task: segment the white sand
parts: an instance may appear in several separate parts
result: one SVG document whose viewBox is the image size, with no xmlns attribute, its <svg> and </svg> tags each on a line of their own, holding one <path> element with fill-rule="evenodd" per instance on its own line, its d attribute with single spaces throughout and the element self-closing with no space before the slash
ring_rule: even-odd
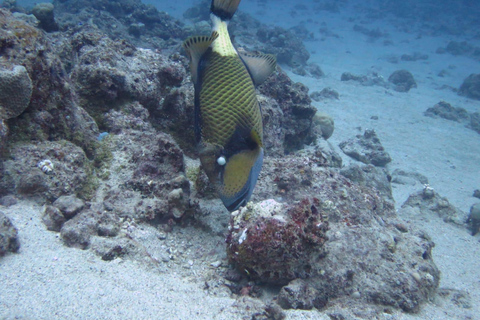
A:
<svg viewBox="0 0 480 320">
<path fill-rule="evenodd" d="M 448 90 L 437 90 L 445 84 L 458 88 L 466 76 L 473 72 L 479 72 L 479 63 L 468 58 L 434 54 L 436 49 L 454 38 L 448 37 L 424 37 L 416 40 L 417 34 L 400 33 L 391 28 L 381 27 L 389 33 L 394 45 L 385 47 L 380 40 L 372 43 L 366 41 L 366 37 L 352 30 L 354 22 L 347 22 L 348 13 L 340 15 L 322 12 L 320 17 L 304 15 L 302 19 L 313 19 L 307 25 L 319 40 L 318 28 L 323 21 L 329 29 L 341 37 L 307 42 L 308 49 L 313 52 L 310 61 L 319 64 L 327 75 L 320 80 L 289 74 L 295 81 L 301 81 L 313 91 L 329 86 L 340 93 L 340 99 L 313 104 L 335 118 L 335 132 L 329 141 L 335 145 L 360 133 L 367 128 L 374 128 L 393 161 L 388 166 L 389 170 L 400 169 L 418 172 L 428 177 L 431 186 L 466 214 L 472 204 L 480 201 L 472 197 L 473 189 L 480 189 L 480 135 L 458 123 L 422 116 L 425 110 L 442 100 L 472 112 L 480 110 L 480 102 L 464 98 Z M 167 272 L 143 266 L 140 262 L 119 259 L 109 262 L 103 261 L 89 250 L 85 251 L 64 247 L 57 233 L 46 231 L 41 219 L 41 207 L 28 202 L 22 202 L 10 208 L 1 208 L 19 229 L 21 245 L 20 253 L 7 255 L 0 260 L 0 319 L 124 319 L 239 319 L 243 315 L 232 298 L 222 289 L 217 296 L 207 293 L 199 276 L 172 268 Z M 480 245 L 477 237 L 472 237 L 466 229 L 447 224 L 437 217 L 403 217 L 411 220 L 429 233 L 435 242 L 434 260 L 442 271 L 441 287 L 461 290 L 470 294 L 473 308 L 464 309 L 443 298 L 426 305 L 419 315 L 385 314 L 383 319 L 480 319 Z M 340 82 L 340 75 L 344 72 L 363 74 L 374 71 L 387 78 L 393 71 L 404 68 L 412 72 L 419 86 L 407 93 L 400 93 L 380 87 L 366 87 L 350 82 Z M 292 18 L 284 8 L 297 2 L 277 1 L 282 4 L 281 11 L 260 12 L 259 2 L 249 3 L 243 1 L 243 9 L 268 20 L 282 21 L 285 28 L 300 22 L 298 17 Z M 389 63 L 383 58 L 390 54 L 410 54 L 416 51 L 430 55 L 428 61 Z M 394 196 L 399 207 L 410 193 L 418 190 L 420 186 L 394 185 Z M 287 311 L 288 319 L 330 319 L 316 311 Z M 178 18 L 191 1 L 183 1 L 181 11 L 170 5 L 167 9 Z M 450 73 L 443 78 L 436 76 L 443 68 Z M 378 116 L 378 120 L 371 120 L 370 116 Z M 351 161 L 345 156 L 344 163 Z"/>
</svg>

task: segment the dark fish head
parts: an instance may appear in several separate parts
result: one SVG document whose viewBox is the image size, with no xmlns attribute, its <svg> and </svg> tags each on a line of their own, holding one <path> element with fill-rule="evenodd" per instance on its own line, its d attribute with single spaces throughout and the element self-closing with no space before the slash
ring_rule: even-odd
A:
<svg viewBox="0 0 480 320">
<path fill-rule="evenodd" d="M 225 148 L 219 147 L 208 147 L 203 149 L 200 155 L 203 168 L 209 178 L 210 182 L 214 184 L 221 200 L 229 211 L 237 210 L 240 206 L 244 206 L 249 200 L 255 187 L 260 172 L 262 167 L 264 151 L 255 135 L 251 134 L 245 138 L 236 132 Z"/>
<path fill-rule="evenodd" d="M 219 195 L 225 206 L 230 211 L 236 210 L 241 206 L 245 206 L 249 200 L 255 187 L 263 162 L 263 148 L 259 148 L 255 150 L 246 150 L 236 154 L 229 159 L 224 166 L 224 169 L 220 177 L 220 184 Z"/>
</svg>

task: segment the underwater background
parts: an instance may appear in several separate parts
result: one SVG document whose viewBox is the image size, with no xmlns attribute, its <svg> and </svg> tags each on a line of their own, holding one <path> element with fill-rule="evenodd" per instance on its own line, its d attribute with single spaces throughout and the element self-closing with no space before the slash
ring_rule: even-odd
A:
<svg viewBox="0 0 480 320">
<path fill-rule="evenodd" d="M 242 0 L 228 28 L 236 49 L 273 54 L 277 57 L 277 70 L 256 90 L 263 117 L 265 161 L 250 203 L 232 214 L 225 209 L 201 167 L 194 137 L 194 93 L 188 61 L 181 43 L 190 36 L 211 34 L 209 15 L 210 1 L 96 0 L 3 1 L 0 11 L 0 319 L 11 319 L 431 319 L 480 319 L 480 19 L 479 1 L 304 1 Z"/>
</svg>

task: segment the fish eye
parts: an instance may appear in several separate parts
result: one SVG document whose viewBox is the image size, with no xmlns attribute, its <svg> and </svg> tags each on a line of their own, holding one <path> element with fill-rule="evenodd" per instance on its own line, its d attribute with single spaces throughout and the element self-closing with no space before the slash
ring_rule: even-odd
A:
<svg viewBox="0 0 480 320">
<path fill-rule="evenodd" d="M 221 157 L 217 158 L 217 162 L 220 166 L 224 166 L 226 164 L 226 160 L 224 156 L 219 156 Z"/>
</svg>

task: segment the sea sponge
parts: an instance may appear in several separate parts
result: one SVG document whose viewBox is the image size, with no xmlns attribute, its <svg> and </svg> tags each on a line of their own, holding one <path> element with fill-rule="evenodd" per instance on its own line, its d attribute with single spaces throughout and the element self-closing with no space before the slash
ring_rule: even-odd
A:
<svg viewBox="0 0 480 320">
<path fill-rule="evenodd" d="M 13 70 L 0 69 L 0 119 L 4 120 L 14 118 L 18 116 L 26 109 L 30 102 L 33 88 L 32 82 L 25 67 L 21 66 L 14 66 Z"/>
</svg>

